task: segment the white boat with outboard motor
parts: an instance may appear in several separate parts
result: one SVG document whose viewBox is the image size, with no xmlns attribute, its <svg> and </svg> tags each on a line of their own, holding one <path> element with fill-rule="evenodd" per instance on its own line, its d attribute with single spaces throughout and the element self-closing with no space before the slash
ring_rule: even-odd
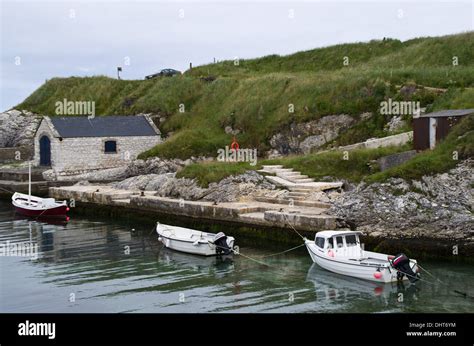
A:
<svg viewBox="0 0 474 346">
<path fill-rule="evenodd" d="M 166 248 L 187 253 L 206 256 L 225 255 L 232 254 L 235 240 L 233 237 L 227 236 L 222 232 L 217 233 L 217 234 L 204 232 L 197 230 L 181 227 L 163 224 L 158 222 L 156 228 L 159 237 L 158 240 L 162 242 Z"/>
<path fill-rule="evenodd" d="M 374 252 L 366 251 L 361 247 L 359 236 L 361 232 L 346 230 L 328 231 L 317 232 L 315 236 L 315 240 L 309 240 L 305 238 L 305 244 L 313 261 L 326 270 L 336 273 L 362 279 L 385 283 L 403 280 L 408 280 L 413 283 L 419 279 L 419 272 L 416 260 L 409 259 L 405 254 L 401 253 L 395 256 Z"/>
</svg>

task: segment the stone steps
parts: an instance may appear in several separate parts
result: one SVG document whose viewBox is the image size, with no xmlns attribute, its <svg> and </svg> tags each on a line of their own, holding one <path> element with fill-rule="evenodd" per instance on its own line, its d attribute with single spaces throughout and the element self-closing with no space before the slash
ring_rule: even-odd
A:
<svg viewBox="0 0 474 346">
<path fill-rule="evenodd" d="M 287 196 L 290 197 L 306 197 L 308 196 L 310 192 L 308 191 L 302 192 L 294 191 L 290 191 Z"/>
<path fill-rule="evenodd" d="M 284 167 L 281 165 L 263 165 L 263 169 L 266 170 L 280 169 Z"/>
<path fill-rule="evenodd" d="M 292 171 L 288 172 L 277 172 L 276 174 L 277 176 L 286 177 L 290 177 L 299 176 L 302 174 L 299 172 L 295 171 Z"/>
<path fill-rule="evenodd" d="M 302 201 L 306 200 L 306 196 L 289 196 L 285 198 L 290 201 L 290 200 L 297 201 Z"/>
<path fill-rule="evenodd" d="M 274 171 L 277 175 L 280 174 L 297 174 L 300 172 L 295 171 L 294 172 L 292 168 L 282 168 L 278 169 L 275 169 Z"/>
<path fill-rule="evenodd" d="M 296 192 L 301 192 L 322 191 L 330 189 L 342 187 L 343 183 L 341 182 L 318 182 L 304 174 L 291 168 L 286 168 L 282 165 L 264 165 L 260 172 L 268 173 L 273 175 L 266 175 L 265 178 L 276 185 L 281 186 Z"/>
<path fill-rule="evenodd" d="M 306 183 L 310 183 L 314 182 L 314 179 L 310 178 L 299 178 L 297 179 L 293 179 L 289 180 L 292 181 L 292 182 L 297 184 Z"/>
<path fill-rule="evenodd" d="M 299 186 L 295 185 L 297 186 L 290 186 L 289 189 L 292 192 L 298 192 L 309 193 L 313 191 L 313 189 L 309 187 L 303 187 Z"/>
<path fill-rule="evenodd" d="M 301 179 L 308 178 L 308 176 L 307 175 L 303 175 L 299 172 L 292 172 L 288 173 L 284 172 L 285 173 L 276 173 L 277 176 L 288 179 L 288 180 L 293 179 Z"/>
<path fill-rule="evenodd" d="M 318 201 L 296 200 L 290 201 L 290 200 L 286 198 L 267 197 L 261 196 L 263 197 L 256 197 L 255 200 L 261 202 L 276 204 L 280 204 L 283 205 L 288 206 L 292 204 L 296 206 L 300 206 L 316 208 L 328 209 L 331 205 L 327 203 Z"/>
<path fill-rule="evenodd" d="M 288 180 L 295 183 L 304 182 L 314 182 L 314 180 L 305 175 L 299 175 L 297 176 L 285 178 Z"/>
</svg>

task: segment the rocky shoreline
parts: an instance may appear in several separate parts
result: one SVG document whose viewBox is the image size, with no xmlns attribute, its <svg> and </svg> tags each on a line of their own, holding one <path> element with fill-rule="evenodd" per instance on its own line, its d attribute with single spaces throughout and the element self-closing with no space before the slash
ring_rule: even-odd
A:
<svg viewBox="0 0 474 346">
<path fill-rule="evenodd" d="M 338 227 L 348 227 L 361 231 L 369 238 L 383 240 L 431 239 L 435 241 L 446 241 L 474 248 L 474 219 L 472 214 L 474 207 L 474 160 L 470 159 L 461 162 L 453 169 L 447 173 L 424 177 L 416 181 L 408 181 L 401 178 L 391 179 L 382 183 L 367 184 L 363 183 L 355 185 L 346 181 L 343 188 L 323 191 L 313 191 L 306 196 L 304 202 L 319 202 L 331 206 L 324 213 L 337 218 Z M 88 185 L 90 181 L 101 182 L 119 190 L 148 191 L 155 196 L 186 200 L 220 203 L 254 201 L 260 198 L 272 198 L 281 201 L 290 195 L 290 190 L 273 184 L 257 171 L 248 171 L 242 175 L 231 176 L 211 184 L 206 188 L 200 186 L 195 180 L 186 178 L 177 178 L 177 173 L 186 166 L 198 162 L 214 160 L 208 157 L 192 157 L 186 160 L 174 159 L 161 159 L 157 157 L 146 160 L 134 160 L 117 167 L 93 171 L 73 172 L 56 172 L 49 170 L 43 172 L 44 181 L 69 184 L 79 181 L 77 185 Z M 343 116 L 328 116 L 320 120 L 305 124 L 282 135 L 272 138 L 272 146 L 278 149 L 280 155 L 284 153 L 284 148 L 291 147 L 288 143 L 298 143 L 295 152 L 308 152 L 313 147 L 336 137 L 340 130 L 350 125 L 350 118 Z M 0 147 L 12 147 L 22 145 L 32 145 L 33 136 L 40 117 L 32 112 L 11 110 L 0 115 Z M 296 141 L 295 137 L 311 139 L 311 148 L 305 146 L 306 142 Z"/>
<path fill-rule="evenodd" d="M 474 243 L 474 220 L 472 212 L 474 203 L 474 175 L 473 170 L 474 160 L 466 160 L 447 173 L 439 174 L 432 176 L 425 176 L 420 180 L 410 182 L 400 178 L 390 179 L 386 182 L 367 185 L 362 183 L 354 187 L 334 200 L 330 212 L 339 217 L 341 221 L 341 226 L 352 226 L 370 236 L 396 239 L 425 237 L 427 238 L 463 241 L 469 243 Z"/>
<path fill-rule="evenodd" d="M 386 182 L 370 184 L 362 183 L 356 185 L 346 182 L 342 190 L 315 191 L 307 197 L 307 201 L 317 201 L 330 204 L 327 214 L 337 216 L 339 227 L 348 227 L 361 231 L 369 237 L 384 239 L 412 239 L 427 238 L 437 240 L 448 240 L 460 242 L 464 244 L 474 244 L 474 220 L 472 212 L 474 200 L 474 175 L 473 171 L 474 159 L 461 161 L 456 167 L 447 173 L 424 177 L 420 180 L 410 182 L 400 178 L 390 179 Z M 156 196 L 196 201 L 233 202 L 251 200 L 260 196 L 284 196 L 290 191 L 278 187 L 266 180 L 264 176 L 255 171 L 248 171 L 242 175 L 228 177 L 217 183 L 211 183 L 208 188 L 200 187 L 195 180 L 184 178 L 177 178 L 175 169 L 179 164 L 169 162 L 158 164 L 159 159 L 155 158 L 146 162 L 139 162 L 132 165 L 142 167 L 137 170 L 132 169 L 134 173 L 151 172 L 155 173 L 136 175 L 111 184 L 114 188 L 128 190 L 154 191 Z"/>
</svg>

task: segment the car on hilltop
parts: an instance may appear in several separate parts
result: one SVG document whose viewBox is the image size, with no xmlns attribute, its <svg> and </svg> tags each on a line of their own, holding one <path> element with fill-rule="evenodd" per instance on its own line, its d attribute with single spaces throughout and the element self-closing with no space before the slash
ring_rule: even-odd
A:
<svg viewBox="0 0 474 346">
<path fill-rule="evenodd" d="M 168 68 L 169 69 L 164 69 L 157 73 L 145 76 L 145 79 L 151 79 L 159 77 L 170 77 L 181 74 L 181 72 L 177 70 Z"/>
</svg>

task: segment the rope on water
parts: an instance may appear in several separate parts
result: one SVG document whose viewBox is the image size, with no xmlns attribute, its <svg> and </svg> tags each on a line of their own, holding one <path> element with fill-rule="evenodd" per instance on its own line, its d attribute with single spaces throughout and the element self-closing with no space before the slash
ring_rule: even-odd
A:
<svg viewBox="0 0 474 346">
<path fill-rule="evenodd" d="M 9 193 L 13 193 L 13 191 L 11 190 L 6 189 L 2 187 L 0 187 L 0 189 L 1 189 Z"/>
<path fill-rule="evenodd" d="M 267 255 L 259 256 L 259 258 L 265 258 L 275 256 L 286 253 L 301 247 L 304 246 L 305 246 L 305 244 L 301 244 L 299 245 L 294 247 L 287 250 L 282 251 L 277 253 Z"/>
<path fill-rule="evenodd" d="M 393 267 L 392 268 L 396 270 L 398 271 L 396 272 L 400 272 L 407 276 L 415 278 L 418 280 L 429 284 L 435 286 L 437 285 L 436 282 L 431 282 L 431 281 L 420 278 L 419 277 L 404 273 L 397 269 Z M 423 268 L 417 264 L 417 266 L 418 266 L 432 277 L 437 280 L 442 284 L 448 287 L 449 285 L 433 275 L 427 270 Z M 466 293 L 467 292 L 462 292 L 457 290 L 453 290 L 453 292 L 462 296 L 465 298 L 469 298 L 474 299 L 474 296 L 472 296 Z"/>
<path fill-rule="evenodd" d="M 449 288 L 449 284 L 441 280 L 437 277 L 436 277 L 426 269 L 417 263 L 417 266 L 422 270 L 425 272 L 434 279 L 436 280 L 443 285 L 444 285 Z M 466 298 L 474 299 L 474 296 L 467 294 L 469 293 L 458 291 L 460 290 L 453 290 L 453 292 Z M 430 283 L 430 284 L 435 285 L 435 283 L 430 282 L 426 280 L 422 280 L 422 281 Z"/>
<path fill-rule="evenodd" d="M 443 281 L 436 277 L 427 270 L 417 263 L 416 262 L 417 267 L 418 267 L 425 272 L 431 277 L 435 279 L 440 282 L 440 283 L 445 284 Z"/>
<path fill-rule="evenodd" d="M 408 277 L 411 277 L 416 279 L 417 280 L 428 283 L 429 284 L 435 286 L 436 284 L 436 283 L 420 278 L 421 277 L 411 275 L 403 272 L 396 268 L 392 266 L 391 268 L 396 270 L 396 271 L 405 275 Z"/>
<path fill-rule="evenodd" d="M 243 254 L 239 251 L 237 251 L 231 248 L 230 251 L 232 251 L 234 254 L 239 255 L 250 260 L 262 265 L 269 267 L 274 267 L 266 263 L 253 258 L 249 256 Z M 224 250 L 229 250 L 229 248 L 227 248 L 208 242 L 213 245 Z"/>
</svg>

